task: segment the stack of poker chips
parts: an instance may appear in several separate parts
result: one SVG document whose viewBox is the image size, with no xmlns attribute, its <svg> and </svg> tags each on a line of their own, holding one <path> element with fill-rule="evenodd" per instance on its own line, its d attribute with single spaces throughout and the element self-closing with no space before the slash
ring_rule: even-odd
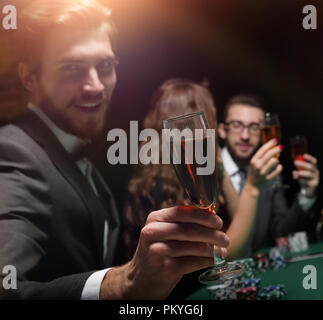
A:
<svg viewBox="0 0 323 320">
<path fill-rule="evenodd" d="M 253 278 L 255 277 L 255 267 L 254 260 L 251 258 L 244 258 L 246 259 L 241 259 L 233 261 L 232 263 L 241 265 L 243 267 L 243 271 L 241 275 L 239 276 L 239 280 L 241 280 Z"/>
<path fill-rule="evenodd" d="M 259 296 L 260 299 L 263 300 L 276 300 L 280 299 L 286 295 L 286 293 L 284 285 L 280 284 L 276 285 L 273 285 L 265 287 L 263 289 Z"/>
<path fill-rule="evenodd" d="M 238 300 L 257 300 L 258 294 L 257 288 L 255 287 L 248 287 L 246 288 L 241 288 L 236 291 L 237 299 Z"/>
<path fill-rule="evenodd" d="M 253 278 L 249 279 L 242 280 L 239 284 L 240 288 L 237 292 L 237 299 L 240 300 L 248 300 L 253 299 L 251 300 L 257 299 L 261 289 L 261 279 L 259 278 Z M 242 290 L 244 289 L 248 289 L 248 290 Z M 251 289 L 248 288 L 253 288 Z"/>
<path fill-rule="evenodd" d="M 292 253 L 296 253 L 304 251 L 308 249 L 308 241 L 306 232 L 298 232 L 288 236 L 288 240 L 289 248 Z"/>
<path fill-rule="evenodd" d="M 269 261 L 271 269 L 276 270 L 286 267 L 286 262 L 284 254 L 285 253 L 283 249 L 279 247 L 274 247 L 270 249 L 269 254 Z"/>
<path fill-rule="evenodd" d="M 265 254 L 261 253 L 262 254 L 257 254 L 252 257 L 253 261 L 254 261 L 255 269 L 260 272 L 264 272 L 268 270 L 269 266 L 269 262 L 267 256 Z"/>
<path fill-rule="evenodd" d="M 236 286 L 229 283 L 224 283 L 222 284 L 216 285 L 208 287 L 209 295 L 211 300 L 235 300 L 237 299 Z"/>
<path fill-rule="evenodd" d="M 260 291 L 261 287 L 261 279 L 259 278 L 250 278 L 252 279 L 247 279 L 240 281 L 239 285 L 241 289 L 242 288 L 255 287 L 258 293 Z"/>
</svg>

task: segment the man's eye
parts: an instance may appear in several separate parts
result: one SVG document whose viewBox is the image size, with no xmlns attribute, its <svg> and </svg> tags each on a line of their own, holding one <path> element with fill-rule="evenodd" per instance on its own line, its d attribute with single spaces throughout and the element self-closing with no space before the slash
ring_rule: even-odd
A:
<svg viewBox="0 0 323 320">
<path fill-rule="evenodd" d="M 105 60 L 107 61 L 103 61 L 98 67 L 98 70 L 104 72 L 110 72 L 116 67 L 117 63 L 117 61 L 111 60 Z"/>
<path fill-rule="evenodd" d="M 102 64 L 102 68 L 110 69 L 113 68 L 114 65 L 113 64 L 111 61 L 107 61 L 103 63 Z"/>
<path fill-rule="evenodd" d="M 67 64 L 69 65 L 64 65 L 62 68 L 63 71 L 70 72 L 75 72 L 80 70 L 80 67 L 78 65 L 72 64 Z"/>
<path fill-rule="evenodd" d="M 234 128 L 238 128 L 242 125 L 238 122 L 232 122 L 232 125 Z"/>
<path fill-rule="evenodd" d="M 250 126 L 251 130 L 256 131 L 258 131 L 260 127 L 259 124 L 253 124 Z"/>
</svg>

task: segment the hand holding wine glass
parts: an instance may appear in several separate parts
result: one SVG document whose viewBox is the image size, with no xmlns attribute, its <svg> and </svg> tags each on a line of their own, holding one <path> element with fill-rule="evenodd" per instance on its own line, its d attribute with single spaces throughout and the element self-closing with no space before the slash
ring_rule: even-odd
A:
<svg viewBox="0 0 323 320">
<path fill-rule="evenodd" d="M 264 114 L 264 118 L 261 122 L 260 124 L 261 132 L 262 143 L 264 144 L 270 140 L 272 139 L 276 139 L 279 145 L 281 145 L 281 149 L 282 149 L 281 140 L 281 127 L 279 118 L 277 114 L 268 112 Z M 279 179 L 279 175 L 278 177 L 277 175 L 272 186 L 273 189 L 280 188 L 287 188 L 290 186 L 284 185 L 282 184 Z M 279 159 L 280 155 L 280 153 L 276 153 L 276 158 Z"/>
<path fill-rule="evenodd" d="M 319 183 L 319 171 L 317 167 L 317 159 L 308 153 L 308 141 L 306 137 L 298 135 L 291 138 L 290 141 L 291 153 L 296 169 L 292 172 L 294 180 L 298 180 L 301 186 L 301 192 L 308 197 L 312 197 L 314 195 Z"/>
<path fill-rule="evenodd" d="M 173 136 L 173 141 L 170 149 L 172 162 L 178 178 L 190 199 L 193 204 L 198 207 L 205 210 L 205 214 L 216 214 L 217 202 L 217 185 L 216 154 L 215 135 L 211 135 L 205 118 L 203 112 L 191 114 L 162 121 L 164 129 L 173 130 L 177 130 L 177 135 Z M 214 267 L 203 273 L 199 278 L 200 282 L 205 284 L 221 282 L 221 281 L 237 277 L 242 273 L 243 269 L 242 265 L 231 264 L 227 264 L 225 260 L 218 258 L 213 249 L 214 263 Z M 204 158 L 202 154 L 207 150 L 207 160 L 215 166 L 211 171 L 205 174 L 197 174 L 202 168 L 201 162 L 196 157 Z M 192 134 L 185 137 L 181 134 L 185 131 Z"/>
</svg>

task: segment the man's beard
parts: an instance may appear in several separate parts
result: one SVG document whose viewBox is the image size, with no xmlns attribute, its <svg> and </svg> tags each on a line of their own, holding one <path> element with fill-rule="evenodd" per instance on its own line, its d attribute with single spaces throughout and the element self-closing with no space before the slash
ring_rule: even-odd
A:
<svg viewBox="0 0 323 320">
<path fill-rule="evenodd" d="M 85 129 L 83 126 L 82 130 L 75 125 L 75 120 L 65 115 L 64 110 L 58 111 L 55 107 L 55 105 L 52 100 L 49 96 L 43 93 L 40 101 L 39 106 L 56 125 L 65 132 L 83 139 L 93 139 L 97 137 L 102 134 L 104 130 L 107 126 L 107 115 L 108 109 L 107 107 L 103 115 L 104 122 L 98 131 L 96 123 L 87 122 L 88 123 Z M 108 100 L 103 100 L 103 103 L 108 103 Z M 74 103 L 71 101 L 69 105 L 70 106 Z"/>
<path fill-rule="evenodd" d="M 227 143 L 226 146 L 232 158 L 239 167 L 245 167 L 249 165 L 250 161 L 259 148 L 260 148 L 261 144 L 259 142 L 259 144 L 254 150 L 251 154 L 250 156 L 243 158 L 238 156 L 233 148 Z"/>
</svg>

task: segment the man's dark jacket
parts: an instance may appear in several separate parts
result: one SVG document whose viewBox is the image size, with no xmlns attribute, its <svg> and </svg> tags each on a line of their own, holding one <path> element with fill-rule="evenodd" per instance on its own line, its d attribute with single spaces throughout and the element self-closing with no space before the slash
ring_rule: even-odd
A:
<svg viewBox="0 0 323 320">
<path fill-rule="evenodd" d="M 80 299 L 85 282 L 93 272 L 113 265 L 115 253 L 118 241 L 120 224 L 116 206 L 112 194 L 100 175 L 96 171 L 94 177 L 100 197 L 96 196 L 90 185 L 77 166 L 71 155 L 67 153 L 50 129 L 33 113 L 29 113 L 16 122 L 0 128 L 0 294 L 1 298 L 34 299 Z M 17 289 L 5 290 L 2 285 L 1 272 L 6 265 L 13 265 L 17 268 L 18 285 Z M 103 253 L 103 237 L 105 220 L 109 223 L 108 251 L 105 260 Z"/>
</svg>

